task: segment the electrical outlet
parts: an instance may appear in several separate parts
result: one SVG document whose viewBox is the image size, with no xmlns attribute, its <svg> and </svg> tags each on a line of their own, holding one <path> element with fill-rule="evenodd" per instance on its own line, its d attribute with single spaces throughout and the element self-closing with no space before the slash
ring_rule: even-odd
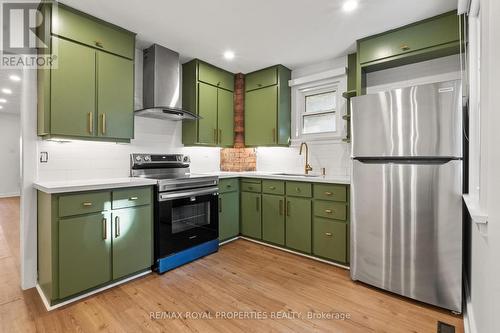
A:
<svg viewBox="0 0 500 333">
<path fill-rule="evenodd" d="M 48 152 L 41 152 L 40 155 L 40 163 L 48 163 Z"/>
</svg>

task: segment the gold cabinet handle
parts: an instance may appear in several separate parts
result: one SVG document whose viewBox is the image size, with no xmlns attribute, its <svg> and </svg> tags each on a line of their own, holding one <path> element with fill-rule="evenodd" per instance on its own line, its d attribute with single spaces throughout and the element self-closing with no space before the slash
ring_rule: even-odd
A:
<svg viewBox="0 0 500 333">
<path fill-rule="evenodd" d="M 93 112 L 89 112 L 88 115 L 88 128 L 89 134 L 93 134 Z"/>
<path fill-rule="evenodd" d="M 257 83 L 257 86 L 260 87 L 263 85 L 261 83 Z"/>
<path fill-rule="evenodd" d="M 134 196 L 135 197 L 130 197 L 129 200 L 132 201 L 138 200 L 138 197 Z"/>
<path fill-rule="evenodd" d="M 276 129 L 274 128 L 272 129 L 273 143 L 276 143 Z"/>
<path fill-rule="evenodd" d="M 327 232 L 324 234 L 328 237 L 332 237 L 334 235 L 332 233 L 328 232 Z"/>
<path fill-rule="evenodd" d="M 227 188 L 231 188 L 233 186 L 231 184 L 227 184 Z"/>
<path fill-rule="evenodd" d="M 101 116 L 102 127 L 101 129 L 103 136 L 106 132 L 106 115 L 104 112 Z"/>
<path fill-rule="evenodd" d="M 250 190 L 253 190 L 253 186 L 248 186 L 249 191 Z"/>
<path fill-rule="evenodd" d="M 327 196 L 330 196 L 334 193 L 330 192 L 328 192 L 328 191 L 323 193 Z"/>
<path fill-rule="evenodd" d="M 102 231 L 103 237 L 102 235 L 103 240 L 106 240 L 107 238 L 107 220 L 108 219 L 104 218 L 102 220 Z"/>
<path fill-rule="evenodd" d="M 289 207 L 290 203 L 291 202 L 287 201 L 286 200 L 285 209 L 286 216 L 290 216 L 290 209 Z"/>
<path fill-rule="evenodd" d="M 115 238 L 118 238 L 120 235 L 120 220 L 119 216 L 116 216 L 115 219 Z"/>
<path fill-rule="evenodd" d="M 283 201 L 281 200 L 279 200 L 279 215 L 282 216 L 283 214 Z"/>
<path fill-rule="evenodd" d="M 274 190 L 277 188 L 274 186 L 269 186 L 269 189 Z"/>
<path fill-rule="evenodd" d="M 256 210 L 259 211 L 260 209 L 260 200 L 258 199 L 260 199 L 257 195 L 256 200 Z"/>
<path fill-rule="evenodd" d="M 406 44 L 401 44 L 400 47 L 402 51 L 406 51 L 410 50 L 410 47 Z"/>
<path fill-rule="evenodd" d="M 90 207 L 94 204 L 91 202 L 84 202 L 81 204 L 85 207 Z"/>
<path fill-rule="evenodd" d="M 298 187 L 296 187 L 296 192 L 301 192 L 301 189 Z"/>
<path fill-rule="evenodd" d="M 220 196 L 219 198 L 219 202 L 218 200 L 219 204 L 219 213 L 223 212 L 222 211 L 222 202 Z"/>
<path fill-rule="evenodd" d="M 221 144 L 222 138 L 222 129 L 219 129 L 219 132 L 218 143 Z"/>
<path fill-rule="evenodd" d="M 330 209 L 325 209 L 325 213 L 331 214 L 334 212 Z"/>
<path fill-rule="evenodd" d="M 217 129 L 214 128 L 213 131 L 214 141 L 217 145 L 218 140 L 217 139 Z"/>
<path fill-rule="evenodd" d="M 102 48 L 103 48 L 103 44 L 102 41 L 95 41 L 95 46 Z"/>
</svg>

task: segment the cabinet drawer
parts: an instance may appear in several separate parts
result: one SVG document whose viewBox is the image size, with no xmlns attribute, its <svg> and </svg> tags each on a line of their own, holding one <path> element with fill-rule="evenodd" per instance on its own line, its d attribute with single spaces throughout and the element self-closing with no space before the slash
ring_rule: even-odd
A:
<svg viewBox="0 0 500 333">
<path fill-rule="evenodd" d="M 333 219 L 340 220 L 346 220 L 347 216 L 346 212 L 347 210 L 346 204 L 326 201 L 315 200 L 313 206 L 314 206 L 313 210 L 315 216 Z"/>
<path fill-rule="evenodd" d="M 125 57 L 130 59 L 134 59 L 135 35 L 130 32 L 95 19 L 83 13 L 78 13 L 63 6 L 58 6 L 57 15 L 52 21 L 52 33 L 69 39 L 75 41 Z"/>
<path fill-rule="evenodd" d="M 285 191 L 285 185 L 284 181 L 274 180 L 263 180 L 262 183 L 262 191 L 263 193 L 272 194 L 284 195 Z"/>
<path fill-rule="evenodd" d="M 225 89 L 232 91 L 234 90 L 234 76 L 230 73 L 206 63 L 199 61 L 198 64 L 198 80 Z"/>
<path fill-rule="evenodd" d="M 273 67 L 265 69 L 256 72 L 250 73 L 245 76 L 245 90 L 248 91 L 261 88 L 267 86 L 276 85 L 278 81 L 277 67 Z"/>
<path fill-rule="evenodd" d="M 314 198 L 317 199 L 337 201 L 346 202 L 347 200 L 347 187 L 343 185 L 321 184 L 314 184 Z"/>
<path fill-rule="evenodd" d="M 311 197 L 312 193 L 312 187 L 310 183 L 299 182 L 295 182 L 287 181 L 286 184 L 286 195 L 289 196 L 307 197 Z"/>
<path fill-rule="evenodd" d="M 113 200 L 112 203 L 112 208 L 115 209 L 138 206 L 142 205 L 146 205 L 151 203 L 151 188 L 134 188 L 115 190 L 112 193 Z"/>
<path fill-rule="evenodd" d="M 61 217 L 91 213 L 100 212 L 111 209 L 111 192 L 87 192 L 79 194 L 63 195 L 59 197 L 59 217 Z"/>
<path fill-rule="evenodd" d="M 348 224 L 321 218 L 314 218 L 313 223 L 313 254 L 322 257 L 344 263 L 347 263 L 347 232 Z"/>
<path fill-rule="evenodd" d="M 244 181 L 242 182 L 241 183 L 241 191 L 252 192 L 260 193 L 261 191 L 261 183 L 249 182 Z"/>
<path fill-rule="evenodd" d="M 459 40 L 458 17 L 456 14 L 452 14 L 434 18 L 418 24 L 413 25 L 377 36 L 359 41 L 358 50 L 361 64 L 416 51 L 457 41 Z"/>
<path fill-rule="evenodd" d="M 219 182 L 219 193 L 225 193 L 229 192 L 238 191 L 239 187 L 239 183 L 237 178 L 233 178 L 229 179 L 220 179 Z"/>
</svg>

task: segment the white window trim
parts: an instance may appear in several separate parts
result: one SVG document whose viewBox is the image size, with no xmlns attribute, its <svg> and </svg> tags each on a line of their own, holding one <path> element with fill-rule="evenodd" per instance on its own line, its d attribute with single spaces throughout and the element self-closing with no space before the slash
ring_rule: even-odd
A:
<svg viewBox="0 0 500 333">
<path fill-rule="evenodd" d="M 342 118 L 346 113 L 346 100 L 342 97 L 342 93 L 347 90 L 347 82 L 346 67 L 334 69 L 311 75 L 290 80 L 289 84 L 292 89 L 292 125 L 291 146 L 297 145 L 304 141 L 318 143 L 343 143 L 342 139 L 346 137 L 346 126 L 347 122 Z M 305 112 L 305 96 L 307 95 L 330 91 L 330 90 L 335 89 L 337 93 L 335 114 L 336 116 L 336 131 L 328 133 L 320 133 L 302 134 L 302 117 Z"/>
</svg>

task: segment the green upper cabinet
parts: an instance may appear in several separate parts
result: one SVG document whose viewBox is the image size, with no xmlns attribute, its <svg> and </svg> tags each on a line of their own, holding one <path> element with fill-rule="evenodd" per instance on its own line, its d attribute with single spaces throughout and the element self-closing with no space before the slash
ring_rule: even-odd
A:
<svg viewBox="0 0 500 333">
<path fill-rule="evenodd" d="M 134 134 L 133 95 L 134 97 L 134 66 L 133 62 L 127 59 L 103 52 L 97 52 L 97 76 L 98 80 L 97 91 L 98 136 L 102 137 L 111 138 L 128 139 L 133 138 Z"/>
<path fill-rule="evenodd" d="M 95 120 L 95 103 L 96 97 L 95 84 L 96 80 L 95 65 L 95 51 L 87 47 L 54 37 L 52 38 L 53 44 L 57 51 L 59 69 L 51 70 L 50 118 L 50 133 L 56 135 L 86 137 L 94 137 L 96 132 L 94 124 Z"/>
<path fill-rule="evenodd" d="M 452 11 L 421 21 L 389 31 L 362 39 L 357 41 L 356 95 L 360 95 L 365 93 L 366 81 L 366 73 L 432 59 L 460 53 L 460 16 L 457 15 L 456 11 Z"/>
<path fill-rule="evenodd" d="M 43 40 L 48 41 L 52 53 L 57 59 L 52 68 L 38 70 L 38 135 L 48 138 L 55 137 L 89 139 L 93 140 L 129 142 L 133 136 L 134 64 L 135 34 L 59 4 L 58 10 L 52 11 L 52 17 L 43 22 L 48 25 L 52 22 L 51 29 L 43 26 L 38 30 L 44 32 Z M 46 13 L 51 11 L 43 7 Z"/>
<path fill-rule="evenodd" d="M 282 65 L 278 65 L 248 74 L 245 77 L 245 145 L 250 147 L 261 146 L 288 146 L 290 140 L 291 112 L 290 89 L 288 82 L 291 77 L 291 71 Z"/>
<path fill-rule="evenodd" d="M 199 115 L 201 119 L 194 121 L 191 120 L 183 122 L 182 140 L 184 145 L 192 146 L 196 145 L 209 146 L 232 147 L 234 142 L 234 133 L 233 128 L 234 118 L 233 103 L 234 75 L 228 72 L 196 59 L 184 64 L 183 63 L 182 76 L 183 74 L 182 91 L 183 107 L 189 111 Z"/>
<path fill-rule="evenodd" d="M 126 30 L 102 21 L 83 13 L 58 3 L 57 10 L 53 11 L 52 22 L 52 34 L 66 38 L 88 46 L 95 47 L 111 53 L 116 54 L 129 59 L 134 59 L 135 41 L 135 35 Z"/>
</svg>

